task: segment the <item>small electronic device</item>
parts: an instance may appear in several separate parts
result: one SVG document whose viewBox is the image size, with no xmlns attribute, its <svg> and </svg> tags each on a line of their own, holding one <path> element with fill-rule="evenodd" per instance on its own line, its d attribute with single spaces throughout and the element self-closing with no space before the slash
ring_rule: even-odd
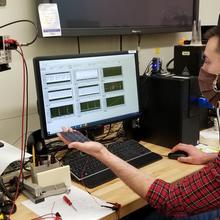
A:
<svg viewBox="0 0 220 220">
<path fill-rule="evenodd" d="M 86 142 L 91 140 L 80 132 L 78 131 L 73 131 L 71 132 L 61 132 L 59 133 L 63 138 L 69 142 L 81 142 L 83 143 Z"/>
<path fill-rule="evenodd" d="M 174 74 L 182 76 L 198 76 L 199 72 L 203 62 L 203 55 L 205 47 L 205 45 L 197 46 L 186 45 L 188 46 L 175 45 L 177 46 L 174 46 Z"/>
<path fill-rule="evenodd" d="M 8 70 L 10 69 L 9 64 L 11 61 L 11 50 L 5 42 L 9 37 L 10 36 L 0 36 L 0 72 L 3 71 Z"/>
<path fill-rule="evenodd" d="M 162 63 L 161 59 L 157 57 L 153 57 L 151 61 L 151 74 L 156 74 L 161 73 L 162 67 Z"/>
<path fill-rule="evenodd" d="M 62 127 L 71 127 L 76 130 L 92 128 L 116 122 L 140 117 L 138 87 L 138 59 L 136 51 L 116 52 L 85 54 L 65 56 L 54 56 L 38 57 L 34 59 L 34 65 L 39 114 L 40 118 L 42 137 L 47 138 L 55 137 L 57 133 L 62 132 Z"/>
<path fill-rule="evenodd" d="M 187 157 L 188 155 L 186 152 L 182 151 L 178 151 L 170 153 L 168 155 L 169 160 L 170 159 L 178 159 L 180 157 Z"/>
</svg>

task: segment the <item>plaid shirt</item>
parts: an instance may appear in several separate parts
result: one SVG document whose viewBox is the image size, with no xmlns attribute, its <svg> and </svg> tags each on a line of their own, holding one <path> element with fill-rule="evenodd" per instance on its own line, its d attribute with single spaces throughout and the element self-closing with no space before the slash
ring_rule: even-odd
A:
<svg viewBox="0 0 220 220">
<path fill-rule="evenodd" d="M 159 179 L 156 179 L 151 186 L 147 194 L 146 198 L 149 204 L 153 207 L 157 209 L 164 214 L 173 216 L 177 217 L 181 217 L 195 214 L 220 208 L 220 151 L 217 158 L 212 162 L 208 163 L 206 167 L 195 173 L 182 179 L 177 182 L 171 184 Z"/>
</svg>

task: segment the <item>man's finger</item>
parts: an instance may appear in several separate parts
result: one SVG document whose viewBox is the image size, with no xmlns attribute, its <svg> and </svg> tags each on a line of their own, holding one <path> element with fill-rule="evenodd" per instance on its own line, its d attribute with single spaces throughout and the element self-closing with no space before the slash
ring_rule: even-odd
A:
<svg viewBox="0 0 220 220">
<path fill-rule="evenodd" d="M 192 162 L 192 158 L 188 156 L 189 157 L 178 157 L 178 161 L 185 163 L 191 163 Z"/>
</svg>

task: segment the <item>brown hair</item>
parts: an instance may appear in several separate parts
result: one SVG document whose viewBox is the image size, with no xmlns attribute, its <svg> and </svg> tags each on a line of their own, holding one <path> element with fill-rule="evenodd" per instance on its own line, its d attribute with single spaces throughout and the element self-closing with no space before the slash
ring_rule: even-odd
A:
<svg viewBox="0 0 220 220">
<path fill-rule="evenodd" d="M 219 43 L 218 42 L 218 47 L 216 48 L 217 52 L 219 52 L 220 54 L 220 26 L 216 26 L 210 29 L 205 33 L 205 37 L 207 40 L 211 38 L 212 37 L 216 37 L 214 36 L 218 37 Z"/>
</svg>

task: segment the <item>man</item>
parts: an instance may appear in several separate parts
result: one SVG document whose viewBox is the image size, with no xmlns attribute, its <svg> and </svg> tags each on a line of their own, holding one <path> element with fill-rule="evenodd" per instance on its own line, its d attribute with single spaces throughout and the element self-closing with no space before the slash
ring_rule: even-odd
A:
<svg viewBox="0 0 220 220">
<path fill-rule="evenodd" d="M 204 153 L 192 146 L 191 145 L 179 144 L 172 149 L 172 153 L 177 150 L 182 150 L 188 153 L 188 157 L 177 159 L 181 162 L 196 164 L 208 164 L 202 170 L 171 184 L 159 179 L 149 176 L 147 176 L 135 168 L 108 151 L 102 144 L 95 142 L 87 142 L 83 143 L 75 142 L 69 143 L 58 134 L 61 139 L 68 144 L 69 148 L 74 148 L 87 153 L 95 157 L 107 166 L 126 184 L 135 192 L 148 202 L 150 205 L 166 215 L 178 217 L 189 216 L 209 211 L 215 210 L 220 208 L 220 154 L 214 153 L 210 154 Z M 203 67 L 202 67 L 205 72 L 211 73 L 216 75 L 220 73 L 220 27 L 218 27 L 209 32 L 207 45 L 204 53 L 205 55 L 205 61 Z"/>
</svg>

